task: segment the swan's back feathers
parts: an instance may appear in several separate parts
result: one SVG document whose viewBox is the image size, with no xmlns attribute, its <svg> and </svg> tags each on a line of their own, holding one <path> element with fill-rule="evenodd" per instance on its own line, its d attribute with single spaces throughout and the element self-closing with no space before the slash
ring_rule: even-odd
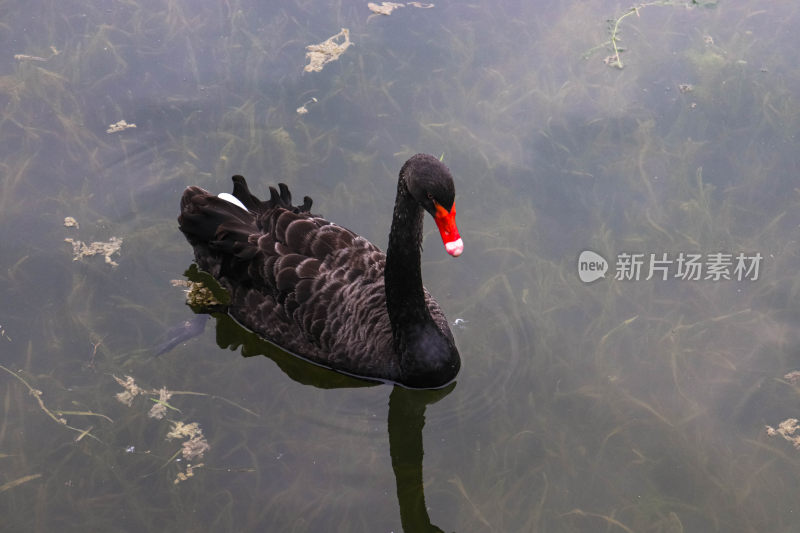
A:
<svg viewBox="0 0 800 533">
<path fill-rule="evenodd" d="M 351 231 L 310 213 L 312 199 L 305 196 L 303 204 L 292 207 L 290 189 L 281 183 L 278 190 L 270 187 L 270 200 L 262 201 L 250 192 L 243 177 L 234 175 L 234 195 L 248 211 L 196 187 L 187 188 L 181 200 L 180 228 L 194 248 L 199 267 L 213 275 L 231 294 L 230 314 L 244 325 L 287 350 L 317 363 L 360 376 L 401 381 L 400 361 L 393 349 L 392 330 L 386 310 L 384 279 L 385 254 L 370 242 Z M 452 340 L 444 315 L 426 290 L 425 295 L 434 323 Z"/>
</svg>

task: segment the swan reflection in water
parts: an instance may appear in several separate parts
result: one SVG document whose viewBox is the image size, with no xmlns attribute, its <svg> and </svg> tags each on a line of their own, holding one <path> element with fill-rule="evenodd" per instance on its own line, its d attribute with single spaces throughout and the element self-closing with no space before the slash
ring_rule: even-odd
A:
<svg viewBox="0 0 800 533">
<path fill-rule="evenodd" d="M 457 386 L 455 381 L 444 388 L 433 390 L 413 390 L 394 384 L 389 400 L 388 429 L 392 466 L 394 473 L 402 527 L 406 533 L 423 533 L 444 531 L 431 523 L 425 503 L 422 463 L 424 453 L 422 431 L 424 426 L 426 407 L 447 396 Z M 382 384 L 345 375 L 319 366 L 288 353 L 271 343 L 246 330 L 225 313 L 215 313 L 211 316 L 216 320 L 216 342 L 220 348 L 235 350 L 241 348 L 241 354 L 245 357 L 264 355 L 274 361 L 283 372 L 299 383 L 325 389 L 368 387 Z"/>
</svg>

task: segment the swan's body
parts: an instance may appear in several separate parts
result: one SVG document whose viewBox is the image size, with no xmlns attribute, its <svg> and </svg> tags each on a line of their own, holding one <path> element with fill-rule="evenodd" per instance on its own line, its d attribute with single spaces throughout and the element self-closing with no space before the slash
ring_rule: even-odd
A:
<svg viewBox="0 0 800 533">
<path fill-rule="evenodd" d="M 180 227 L 193 247 L 199 267 L 211 273 L 232 295 L 228 311 L 239 322 L 288 351 L 335 370 L 359 376 L 396 382 L 410 387 L 441 387 L 454 379 L 460 367 L 460 358 L 443 311 L 422 285 L 420 262 L 423 211 L 433 214 L 448 252 L 456 257 L 464 249 L 455 224 L 454 186 L 448 169 L 433 156 L 419 154 L 408 160 L 400 172 L 394 215 L 386 255 L 367 240 L 310 212 L 311 198 L 305 197 L 304 205 L 293 207 L 287 186 L 280 184 L 280 193 L 271 187 L 271 199 L 263 203 L 250 193 L 243 177 L 234 175 L 233 198 L 219 198 L 197 187 L 186 188 L 181 201 Z"/>
</svg>

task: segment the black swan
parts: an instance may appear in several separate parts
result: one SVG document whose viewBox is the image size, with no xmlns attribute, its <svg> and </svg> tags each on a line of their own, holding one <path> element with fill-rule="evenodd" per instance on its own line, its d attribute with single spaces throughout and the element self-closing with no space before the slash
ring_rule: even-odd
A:
<svg viewBox="0 0 800 533">
<path fill-rule="evenodd" d="M 180 228 L 193 248 L 198 266 L 212 274 L 232 296 L 227 312 L 243 325 L 286 350 L 321 365 L 351 375 L 393 382 L 412 388 L 439 388 L 454 380 L 460 368 L 460 357 L 443 311 L 422 285 L 420 259 L 424 210 L 433 216 L 448 254 L 459 257 L 464 247 L 455 223 L 455 191 L 452 177 L 446 165 L 433 156 L 418 153 L 405 162 L 399 174 L 395 205 L 386 254 L 365 239 L 310 212 L 312 200 L 306 196 L 302 205 L 292 206 L 289 188 L 279 183 L 280 193 L 270 186 L 271 199 L 262 202 L 250 192 L 243 176 L 233 176 L 233 194 L 213 195 L 198 187 L 187 187 L 181 198 Z"/>
</svg>

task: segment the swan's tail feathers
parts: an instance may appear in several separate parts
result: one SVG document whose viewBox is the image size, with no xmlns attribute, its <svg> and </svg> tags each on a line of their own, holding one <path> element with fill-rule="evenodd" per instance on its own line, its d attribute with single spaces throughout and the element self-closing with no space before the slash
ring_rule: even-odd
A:
<svg viewBox="0 0 800 533">
<path fill-rule="evenodd" d="M 240 175 L 233 175 L 232 180 L 234 185 L 233 190 L 233 195 L 241 201 L 245 207 L 249 210 L 258 212 L 261 207 L 262 202 L 257 197 L 251 193 L 244 177 Z"/>
<path fill-rule="evenodd" d="M 310 213 L 310 210 L 313 202 L 312 198 L 308 196 L 304 196 L 304 203 L 301 205 L 296 207 L 296 212 L 305 213 Z"/>
<path fill-rule="evenodd" d="M 313 202 L 311 198 L 307 196 L 304 197 L 304 203 L 297 206 L 292 206 L 292 197 L 287 185 L 280 183 L 278 191 L 274 187 L 270 187 L 270 199 L 266 201 L 262 201 L 250 192 L 246 181 L 244 177 L 240 175 L 236 175 L 231 178 L 234 184 L 233 195 L 249 210 L 261 214 L 271 209 L 282 208 L 298 213 L 309 213 Z"/>
<path fill-rule="evenodd" d="M 250 259 L 256 252 L 258 247 L 249 242 L 249 237 L 257 231 L 254 215 L 231 202 L 213 195 L 198 187 L 190 187 L 185 190 L 181 199 L 181 213 L 178 219 L 180 229 L 192 245 L 204 245 L 213 250 L 233 255 L 242 259 Z"/>
</svg>

